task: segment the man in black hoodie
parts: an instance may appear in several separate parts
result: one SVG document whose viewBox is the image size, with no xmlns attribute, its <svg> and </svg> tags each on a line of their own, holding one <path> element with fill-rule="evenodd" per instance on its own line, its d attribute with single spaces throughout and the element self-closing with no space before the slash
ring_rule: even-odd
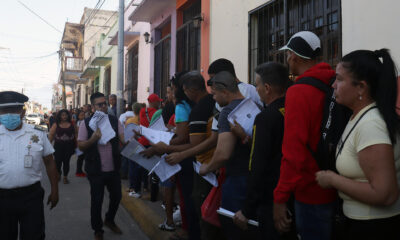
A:
<svg viewBox="0 0 400 240">
<path fill-rule="evenodd" d="M 248 181 L 247 195 L 241 210 L 237 211 L 234 217 L 234 223 L 243 229 L 247 229 L 247 223 L 248 219 L 257 219 L 260 224 L 257 235 L 258 239 L 278 239 L 278 233 L 274 228 L 272 211 L 273 201 L 273 191 L 279 179 L 279 172 L 282 154 L 281 147 L 283 138 L 284 122 L 284 112 L 285 92 L 290 83 L 288 74 L 288 70 L 284 65 L 277 63 L 270 62 L 259 65 L 256 69 L 256 88 L 261 99 L 267 106 L 263 111 L 256 116 L 253 128 L 253 138 L 251 142 L 248 136 L 241 130 L 239 134 L 243 142 L 252 143 L 249 165 L 250 174 Z"/>
</svg>

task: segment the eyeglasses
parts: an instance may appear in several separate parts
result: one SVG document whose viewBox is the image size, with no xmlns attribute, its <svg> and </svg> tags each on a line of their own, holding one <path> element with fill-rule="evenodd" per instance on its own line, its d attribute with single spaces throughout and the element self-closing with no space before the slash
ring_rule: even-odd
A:
<svg viewBox="0 0 400 240">
<path fill-rule="evenodd" d="M 108 104 L 106 102 L 103 102 L 95 104 L 96 105 L 99 107 L 105 106 Z"/>
</svg>

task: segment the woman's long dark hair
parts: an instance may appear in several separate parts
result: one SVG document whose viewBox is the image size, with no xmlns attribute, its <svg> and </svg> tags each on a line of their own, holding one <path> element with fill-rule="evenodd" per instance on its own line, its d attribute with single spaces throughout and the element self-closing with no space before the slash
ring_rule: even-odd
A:
<svg viewBox="0 0 400 240">
<path fill-rule="evenodd" d="M 399 132 L 400 124 L 400 119 L 396 112 L 397 89 L 397 73 L 395 65 L 387 49 L 381 49 L 376 51 L 362 50 L 354 51 L 344 56 L 341 61 L 343 67 L 347 69 L 352 75 L 356 81 L 366 81 L 369 87 L 371 96 L 376 103 L 379 110 L 383 117 L 387 127 L 392 144 L 396 144 L 396 136 Z"/>
<path fill-rule="evenodd" d="M 172 84 L 175 88 L 175 92 L 174 93 L 176 101 L 176 104 L 183 104 L 183 101 L 185 101 L 190 105 L 192 106 L 193 104 L 187 97 L 184 92 L 183 87 L 182 76 L 188 72 L 186 71 L 181 71 L 183 72 L 176 73 L 171 79 L 171 86 Z"/>
<path fill-rule="evenodd" d="M 61 116 L 63 112 L 64 114 L 64 111 L 67 115 L 68 116 L 67 119 L 68 122 L 71 123 L 71 115 L 69 111 L 65 109 L 60 110 L 57 114 L 56 119 L 57 126 L 60 122 L 61 124 Z"/>
</svg>

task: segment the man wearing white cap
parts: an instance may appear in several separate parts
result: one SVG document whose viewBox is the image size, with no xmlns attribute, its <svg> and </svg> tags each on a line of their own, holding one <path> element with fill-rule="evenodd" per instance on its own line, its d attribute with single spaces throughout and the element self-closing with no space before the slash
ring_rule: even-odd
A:
<svg viewBox="0 0 400 240">
<path fill-rule="evenodd" d="M 43 201 L 44 191 L 40 184 L 42 176 L 42 161 L 44 162 L 51 185 L 51 192 L 48 198 L 48 204 L 51 203 L 51 208 L 55 207 L 58 202 L 58 175 L 52 153 L 54 150 L 47 137 L 47 135 L 42 128 L 25 124 L 21 120 L 25 113 L 24 106 L 24 102 L 28 101 L 28 97 L 22 94 L 10 91 L 0 92 L 0 200 L 0 239 L 17 239 L 19 234 L 19 239 L 25 239 L 40 240 L 45 239 L 45 229 Z"/>
<path fill-rule="evenodd" d="M 319 169 L 316 160 L 313 156 L 311 151 L 316 152 L 317 146 L 320 139 L 320 128 L 323 116 L 325 93 L 317 88 L 307 84 L 295 84 L 287 90 L 285 105 L 285 114 L 284 135 L 282 147 L 283 155 L 281 165 L 280 178 L 277 186 L 274 191 L 274 220 L 276 228 L 282 232 L 288 230 L 292 221 L 287 215 L 287 203 L 291 195 L 294 194 L 294 201 L 296 228 L 302 240 L 317 239 L 330 239 L 332 222 L 333 204 L 336 198 L 336 191 L 332 189 L 322 189 L 315 180 L 315 174 Z M 310 78 L 318 82 L 329 85 L 336 73 L 328 63 L 319 63 L 316 59 L 321 51 L 320 39 L 314 33 L 307 31 L 295 33 L 281 50 L 285 50 L 290 71 L 296 77 L 295 83 L 301 79 Z"/>
</svg>

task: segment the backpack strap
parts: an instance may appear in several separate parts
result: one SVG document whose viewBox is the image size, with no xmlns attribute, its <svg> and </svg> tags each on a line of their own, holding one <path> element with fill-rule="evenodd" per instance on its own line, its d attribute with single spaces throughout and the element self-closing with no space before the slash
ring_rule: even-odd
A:
<svg viewBox="0 0 400 240">
<path fill-rule="evenodd" d="M 294 84 L 303 84 L 310 85 L 326 93 L 327 93 L 331 90 L 331 86 L 327 84 L 326 84 L 319 80 L 315 78 L 311 77 L 305 77 L 300 79 Z"/>
</svg>

